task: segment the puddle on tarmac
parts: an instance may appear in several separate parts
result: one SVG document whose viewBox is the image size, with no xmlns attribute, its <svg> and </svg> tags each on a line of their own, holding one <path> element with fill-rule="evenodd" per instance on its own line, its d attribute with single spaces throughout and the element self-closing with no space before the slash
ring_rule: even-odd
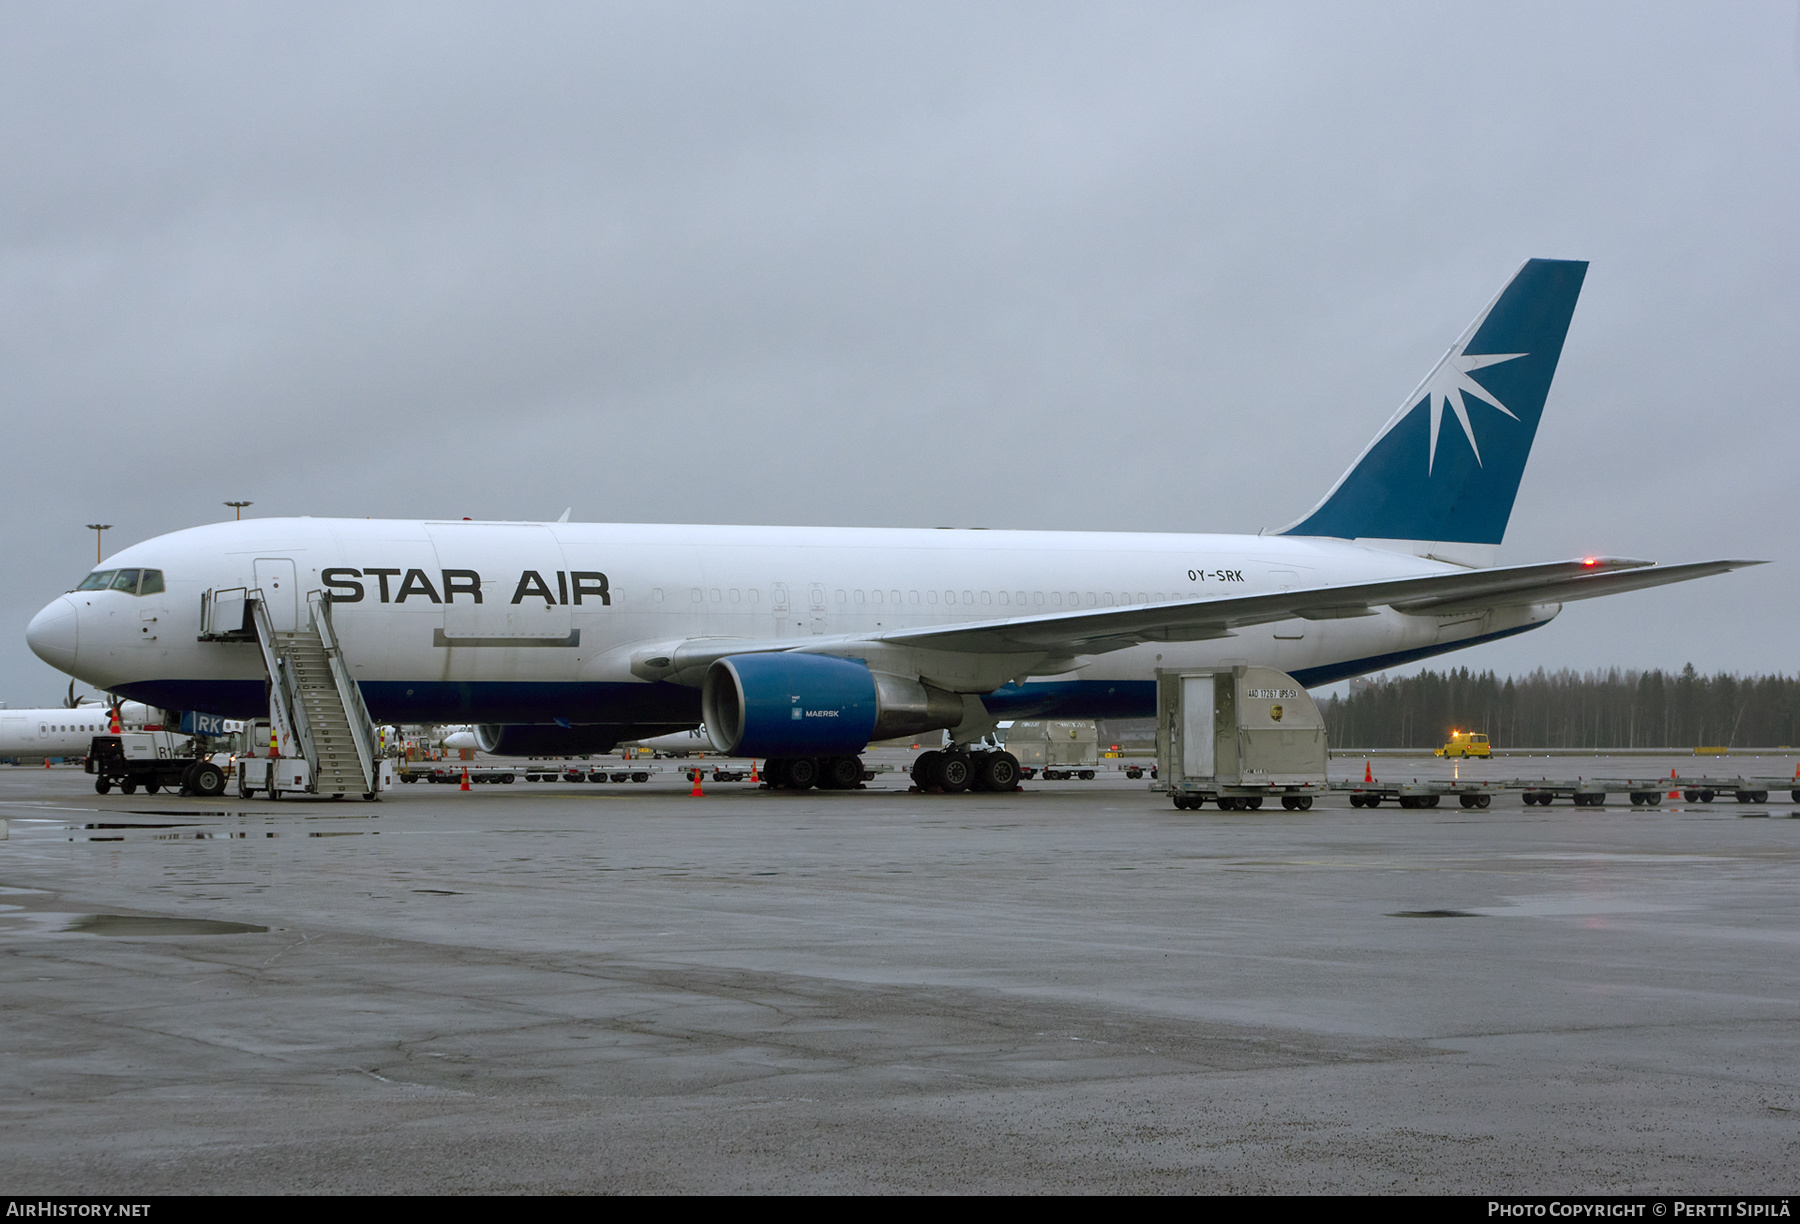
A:
<svg viewBox="0 0 1800 1224">
<path fill-rule="evenodd" d="M 196 827 L 195 822 L 171 823 L 152 823 L 137 822 L 133 823 L 93 823 L 83 824 L 82 828 L 88 830 L 149 829 L 165 829 L 191 827 Z"/>
<path fill-rule="evenodd" d="M 267 926 L 217 920 L 175 917 L 88 914 L 76 916 L 64 927 L 64 931 L 114 937 L 209 935 L 221 935 L 268 932 Z"/>
</svg>

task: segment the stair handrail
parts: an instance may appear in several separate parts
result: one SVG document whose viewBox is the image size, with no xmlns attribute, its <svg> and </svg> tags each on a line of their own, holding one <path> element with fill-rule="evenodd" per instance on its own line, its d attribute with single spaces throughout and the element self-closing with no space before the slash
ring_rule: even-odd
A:
<svg viewBox="0 0 1800 1224">
<path fill-rule="evenodd" d="M 256 588 L 247 593 L 247 601 L 251 605 L 257 629 L 257 638 L 271 682 L 271 716 L 284 722 L 298 742 L 301 756 L 316 767 L 318 760 L 311 728 L 300 700 L 288 664 L 276 653 L 273 627 L 261 588 Z"/>
<path fill-rule="evenodd" d="M 350 671 L 331 620 L 331 596 L 325 592 L 316 589 L 306 595 L 314 625 L 319 635 L 326 659 L 349 724 L 363 777 L 367 785 L 366 793 L 374 793 L 378 786 L 379 759 L 374 724 L 358 685 Z"/>
</svg>

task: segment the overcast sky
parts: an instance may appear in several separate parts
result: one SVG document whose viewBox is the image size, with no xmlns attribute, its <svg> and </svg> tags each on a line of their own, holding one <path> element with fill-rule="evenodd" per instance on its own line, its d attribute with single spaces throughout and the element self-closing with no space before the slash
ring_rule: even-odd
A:
<svg viewBox="0 0 1800 1224">
<path fill-rule="evenodd" d="M 1671 561 L 1750 556 L 1776 565 L 1570 608 L 1549 629 L 1447 658 L 1515 673 L 1546 665 L 1800 671 L 1796 355 L 1800 346 L 1800 64 L 1794 3 L 1540 5 L 1005 4 L 0 5 L 0 394 L 6 582 L 0 594 L 0 701 L 49 704 L 67 683 L 23 644 L 29 616 L 93 565 L 93 522 L 112 522 L 108 549 L 224 516 L 225 499 L 253 499 L 252 513 L 591 520 L 1247 531 L 1287 524 L 1308 509 L 1525 257 L 1593 261 L 1502 554 L 1515 563 L 1600 552 Z"/>
</svg>

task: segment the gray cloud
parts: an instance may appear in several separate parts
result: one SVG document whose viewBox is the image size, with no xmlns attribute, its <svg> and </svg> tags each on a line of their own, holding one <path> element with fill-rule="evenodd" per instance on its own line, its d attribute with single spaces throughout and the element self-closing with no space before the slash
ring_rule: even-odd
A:
<svg viewBox="0 0 1800 1224">
<path fill-rule="evenodd" d="M 89 565 L 92 521 L 115 522 L 114 546 L 219 516 L 224 498 L 252 497 L 256 513 L 552 518 L 571 503 L 580 519 L 1255 531 L 1305 512 L 1517 263 L 1534 254 L 1594 261 L 1507 543 L 1513 561 L 1604 551 L 1672 560 L 1753 554 L 1783 565 L 1573 609 L 1553 629 L 1458 656 L 1476 667 L 1662 665 L 1797 670 L 1791 465 L 1798 433 L 1788 354 L 1800 329 L 1793 7 L 1186 6 L 0 6 L 0 385 L 10 580 L 0 601 L 0 698 L 46 701 L 61 683 L 23 647 L 24 621 Z"/>
</svg>

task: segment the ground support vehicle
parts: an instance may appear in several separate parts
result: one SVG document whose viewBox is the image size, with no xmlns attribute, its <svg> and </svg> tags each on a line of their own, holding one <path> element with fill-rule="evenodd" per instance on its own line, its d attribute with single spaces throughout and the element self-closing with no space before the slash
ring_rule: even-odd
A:
<svg viewBox="0 0 1800 1224">
<path fill-rule="evenodd" d="M 1278 798 L 1285 810 L 1306 810 L 1329 786 L 1326 776 L 1326 741 L 1323 717 L 1310 696 L 1291 676 L 1272 668 L 1240 666 L 1157 670 L 1158 747 L 1157 780 L 1151 787 L 1166 791 L 1177 809 L 1197 810 L 1210 800 L 1224 810 L 1252 810 Z"/>
<path fill-rule="evenodd" d="M 1453 730 L 1451 739 L 1438 749 L 1434 750 L 1434 756 L 1446 758 L 1491 758 L 1491 747 L 1487 734 Z"/>
<path fill-rule="evenodd" d="M 513 784 L 517 778 L 517 771 L 510 767 L 486 767 L 462 766 L 454 762 L 435 763 L 429 770 L 416 772 L 430 783 L 460 785 L 465 775 L 465 768 L 470 784 Z"/>
<path fill-rule="evenodd" d="M 623 783 L 631 782 L 647 783 L 655 773 L 667 772 L 665 768 L 633 761 L 628 767 L 606 768 L 577 763 L 558 767 L 539 764 L 528 767 L 523 772 L 523 779 L 528 782 Z"/>
<path fill-rule="evenodd" d="M 1022 720 L 1013 723 L 1006 733 L 1005 747 L 1017 763 L 1019 776 L 1027 780 L 1037 777 L 1051 781 L 1072 779 L 1093 780 L 1099 764 L 1097 724 L 1090 720 Z"/>
<path fill-rule="evenodd" d="M 1508 789 L 1522 789 L 1524 804 L 1548 806 L 1558 799 L 1564 799 L 1576 806 L 1603 806 L 1610 793 L 1626 792 L 1633 806 L 1660 806 L 1665 792 L 1660 779 L 1639 780 L 1621 779 L 1578 779 L 1571 781 L 1550 781 L 1541 779 L 1534 783 L 1526 781 Z"/>
<path fill-rule="evenodd" d="M 1795 803 L 1800 803 L 1800 787 L 1793 787 L 1793 779 L 1781 777 L 1675 777 L 1633 778 L 1518 779 L 1491 781 L 1414 781 L 1406 783 L 1385 783 L 1374 781 L 1332 783 L 1332 791 L 1348 793 L 1352 807 L 1373 807 L 1389 800 L 1404 808 L 1434 808 L 1453 795 L 1465 808 L 1487 808 L 1496 794 L 1516 792 L 1527 806 L 1545 806 L 1564 801 L 1578 807 L 1603 806 L 1610 795 L 1624 795 L 1634 807 L 1660 807 L 1668 798 L 1678 797 L 1688 803 L 1709 803 L 1726 796 L 1742 804 L 1766 804 L 1771 793 L 1787 789 Z"/>
<path fill-rule="evenodd" d="M 199 754 L 193 739 L 170 732 L 146 731 L 93 737 L 84 770 L 95 776 L 96 793 L 108 794 L 116 784 L 124 794 L 134 794 L 141 785 L 148 794 L 166 790 L 209 797 L 223 794 L 226 788 L 226 770 L 206 755 Z"/>
<path fill-rule="evenodd" d="M 296 791 L 336 799 L 353 793 L 373 802 L 394 781 L 394 762 L 382 752 L 380 737 L 332 624 L 331 598 L 322 591 L 307 592 L 304 602 L 297 598 L 289 568 L 287 592 L 281 589 L 282 574 L 267 570 L 269 589 L 243 587 L 209 591 L 202 599 L 200 641 L 258 646 L 268 681 L 269 715 L 246 723 L 238 755 L 238 787 L 241 797 L 263 790 L 271 800 Z"/>
<path fill-rule="evenodd" d="M 1678 776 L 1667 778 L 1577 780 L 1573 783 L 1542 780 L 1517 782 L 1508 787 L 1523 790 L 1526 805 L 1548 805 L 1558 799 L 1566 798 L 1579 806 L 1600 806 L 1609 794 L 1625 793 L 1634 806 L 1659 806 L 1668 797 L 1677 797 L 1687 803 L 1709 803 L 1726 795 L 1745 805 L 1767 803 L 1771 793 L 1787 789 L 1793 802 L 1800 803 L 1800 787 L 1794 786 L 1794 779 L 1782 777 L 1718 776 L 1686 777 Z"/>
<path fill-rule="evenodd" d="M 1494 796 L 1505 787 L 1501 783 L 1456 781 L 1440 782 L 1411 782 L 1397 785 L 1366 781 L 1331 784 L 1334 792 L 1347 792 L 1352 807 L 1375 807 L 1386 801 L 1391 801 L 1403 808 L 1436 808 L 1447 798 L 1454 797 L 1463 808 L 1478 809 L 1490 807 Z"/>
<path fill-rule="evenodd" d="M 334 799 L 344 798 L 349 791 L 322 791 L 319 787 L 320 778 L 309 761 L 302 757 L 241 756 L 235 761 L 237 795 L 248 799 L 260 793 L 273 800 L 289 794 L 325 794 Z M 376 767 L 376 790 L 363 792 L 361 797 L 371 799 L 381 791 L 391 788 L 397 779 L 393 760 L 380 760 Z"/>
</svg>

